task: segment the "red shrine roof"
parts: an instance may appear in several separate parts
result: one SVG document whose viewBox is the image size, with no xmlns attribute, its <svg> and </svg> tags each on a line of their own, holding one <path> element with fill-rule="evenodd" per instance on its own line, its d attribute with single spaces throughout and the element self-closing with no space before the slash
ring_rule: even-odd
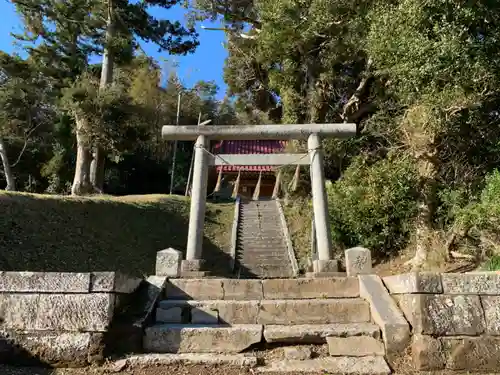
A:
<svg viewBox="0 0 500 375">
<path fill-rule="evenodd" d="M 265 154 L 282 153 L 286 146 L 287 141 L 271 140 L 244 140 L 240 141 L 236 140 L 224 140 L 214 145 L 213 154 Z M 235 172 L 239 170 L 246 171 L 257 172 L 272 171 L 272 166 L 265 165 L 247 166 L 241 166 L 223 165 L 221 166 L 217 166 L 217 171 L 230 172 Z"/>
</svg>

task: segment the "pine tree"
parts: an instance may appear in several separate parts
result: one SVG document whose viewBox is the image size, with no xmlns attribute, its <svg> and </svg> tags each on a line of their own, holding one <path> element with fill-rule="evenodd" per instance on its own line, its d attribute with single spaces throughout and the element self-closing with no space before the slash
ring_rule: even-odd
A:
<svg viewBox="0 0 500 375">
<path fill-rule="evenodd" d="M 156 0 L 138 3 L 125 0 L 110 0 L 103 2 L 92 0 L 73 0 L 62 2 L 51 0 L 15 0 L 15 4 L 25 23 L 26 29 L 24 35 L 16 35 L 17 39 L 27 42 L 26 47 L 32 58 L 36 60 L 44 71 L 59 78 L 67 78 L 63 85 L 69 86 L 87 67 L 88 57 L 92 54 L 99 54 L 103 56 L 100 89 L 102 90 L 112 83 L 114 65 L 129 60 L 139 45 L 139 40 L 155 43 L 162 50 L 174 54 L 186 54 L 192 52 L 198 44 L 196 31 L 192 28 L 186 28 L 179 23 L 154 17 L 149 12 L 152 7 L 168 9 L 178 4 L 181 0 Z M 83 135 L 88 129 L 87 120 L 75 118 L 78 148 L 77 163 L 72 192 L 77 195 L 102 190 L 103 182 L 105 149 L 100 145 L 93 145 L 91 139 Z M 95 146 L 94 167 L 91 172 L 91 146 Z"/>
</svg>

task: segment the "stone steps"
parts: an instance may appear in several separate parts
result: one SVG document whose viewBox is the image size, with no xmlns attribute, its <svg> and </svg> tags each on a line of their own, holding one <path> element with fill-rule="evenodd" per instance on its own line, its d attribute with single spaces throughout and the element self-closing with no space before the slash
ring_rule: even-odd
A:
<svg viewBox="0 0 500 375">
<path fill-rule="evenodd" d="M 239 277 L 260 278 L 280 278 L 293 276 L 293 272 L 291 262 L 289 258 L 287 246 L 283 236 L 283 229 L 281 225 L 281 220 L 276 201 L 260 201 L 242 202 L 240 209 L 240 217 L 238 225 L 238 236 L 236 258 L 236 268 L 235 272 Z"/>
<path fill-rule="evenodd" d="M 224 354 L 238 353 L 257 343 L 261 342 L 263 327 L 260 325 L 237 325 L 229 327 L 218 326 L 170 324 L 158 324 L 146 328 L 144 333 L 143 342 L 143 347 L 146 352 L 164 353 L 226 353 Z"/>
<path fill-rule="evenodd" d="M 262 251 L 255 251 L 255 250 L 237 257 L 241 264 L 247 261 L 253 264 L 255 261 L 259 261 L 259 263 L 265 264 L 271 262 L 271 263 L 279 266 L 283 266 L 283 262 L 288 261 L 288 257 L 284 256 L 281 254 L 272 255 L 274 254 L 268 254 Z"/>
<path fill-rule="evenodd" d="M 359 297 L 359 280 L 355 277 L 330 277 L 326 278 L 306 278 L 296 279 L 292 278 L 275 280 L 237 279 L 212 278 L 208 279 L 171 279 L 167 282 L 164 297 L 170 300 L 261 300 L 265 299 L 272 300 L 319 299 L 352 298 Z"/>
<path fill-rule="evenodd" d="M 391 373 L 390 369 L 383 357 L 379 356 L 369 356 L 365 357 L 329 357 L 301 360 L 285 360 L 273 362 L 266 366 L 253 368 L 254 373 L 289 373 L 296 374 L 300 373 L 319 374 L 333 374 L 346 375 L 350 374 L 363 375 L 386 375 Z"/>
<path fill-rule="evenodd" d="M 247 269 L 243 268 L 238 269 L 237 277 L 241 279 L 244 278 L 273 279 L 280 279 L 294 277 L 293 270 L 290 269 L 288 270 L 281 268 L 262 267 L 257 269 L 253 267 L 251 271 Z"/>
<path fill-rule="evenodd" d="M 327 337 L 359 337 L 357 336 L 380 339 L 380 328 L 376 325 L 372 323 L 339 323 L 337 324 L 329 324 L 323 325 L 317 324 L 295 325 L 268 325 L 264 326 L 264 338 L 267 343 L 296 344 L 323 344 L 327 343 Z"/>
<path fill-rule="evenodd" d="M 266 373 L 357 374 L 389 374 L 390 370 L 384 358 L 385 350 L 379 326 L 371 322 L 370 304 L 360 297 L 359 280 L 355 277 L 332 277 L 328 278 L 241 279 L 172 279 L 167 282 L 164 298 L 157 303 L 154 316 L 155 323 L 144 330 L 143 345 L 145 353 L 154 353 L 152 361 L 158 365 L 165 363 L 210 364 L 241 363 L 241 366 L 252 367 L 254 372 Z M 278 356 L 267 352 L 278 346 L 283 347 Z"/>
<path fill-rule="evenodd" d="M 238 301 L 230 300 L 186 301 L 164 300 L 160 302 L 156 312 L 156 322 L 161 323 L 176 323 L 213 324 L 227 324 L 231 325 L 240 324 L 283 325 L 329 324 L 342 323 L 364 323 L 370 321 L 370 312 L 368 303 L 360 298 L 349 298 L 345 299 L 268 300 Z"/>
</svg>

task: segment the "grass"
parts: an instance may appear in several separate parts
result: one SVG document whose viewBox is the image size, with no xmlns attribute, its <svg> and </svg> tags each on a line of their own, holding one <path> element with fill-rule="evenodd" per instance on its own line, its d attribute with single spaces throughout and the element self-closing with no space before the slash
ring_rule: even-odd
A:
<svg viewBox="0 0 500 375">
<path fill-rule="evenodd" d="M 174 196 L 154 195 L 115 197 L 76 198 L 70 197 L 0 192 L 0 205 L 2 212 L 2 219 L 0 223 L 0 270 L 85 272 L 94 271 L 121 271 L 131 274 L 142 276 L 154 274 L 156 251 L 170 247 L 183 251 L 186 246 L 189 211 L 189 199 Z M 227 262 L 229 252 L 231 228 L 233 217 L 233 204 L 229 203 L 214 204 L 208 203 L 205 223 L 203 257 L 221 269 Z"/>
<path fill-rule="evenodd" d="M 494 255 L 486 262 L 482 268 L 484 268 L 485 271 L 500 271 L 500 256 L 498 255 Z"/>
<path fill-rule="evenodd" d="M 308 257 L 310 256 L 311 242 L 311 233 L 312 209 L 310 206 L 310 201 L 306 199 L 296 199 L 288 204 L 283 204 L 283 209 L 286 219 L 295 254 L 301 270 L 306 270 L 307 268 Z"/>
</svg>

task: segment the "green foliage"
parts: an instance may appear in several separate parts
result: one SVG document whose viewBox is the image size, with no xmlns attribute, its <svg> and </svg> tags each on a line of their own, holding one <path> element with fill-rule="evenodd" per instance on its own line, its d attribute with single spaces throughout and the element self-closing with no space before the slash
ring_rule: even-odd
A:
<svg viewBox="0 0 500 375">
<path fill-rule="evenodd" d="M 362 157 L 355 158 L 340 180 L 328 187 L 328 193 L 333 240 L 341 249 L 356 246 L 364 246 L 371 249 L 377 257 L 396 253 L 405 246 L 412 231 L 412 223 L 417 210 L 416 202 L 417 192 L 416 188 L 417 178 L 415 167 L 411 160 L 400 154 L 395 154 L 385 159 L 368 164 L 366 159 Z"/>
<path fill-rule="evenodd" d="M 480 231 L 485 230 L 497 232 L 500 222 L 500 203 L 498 199 L 500 195 L 500 171 L 495 170 L 485 178 L 485 185 L 477 201 L 473 201 L 466 206 L 457 213 L 456 221 L 456 225 L 460 227 Z"/>
<path fill-rule="evenodd" d="M 500 271 L 500 255 L 494 255 L 487 261 L 483 267 L 484 270 L 487 271 Z"/>
</svg>

